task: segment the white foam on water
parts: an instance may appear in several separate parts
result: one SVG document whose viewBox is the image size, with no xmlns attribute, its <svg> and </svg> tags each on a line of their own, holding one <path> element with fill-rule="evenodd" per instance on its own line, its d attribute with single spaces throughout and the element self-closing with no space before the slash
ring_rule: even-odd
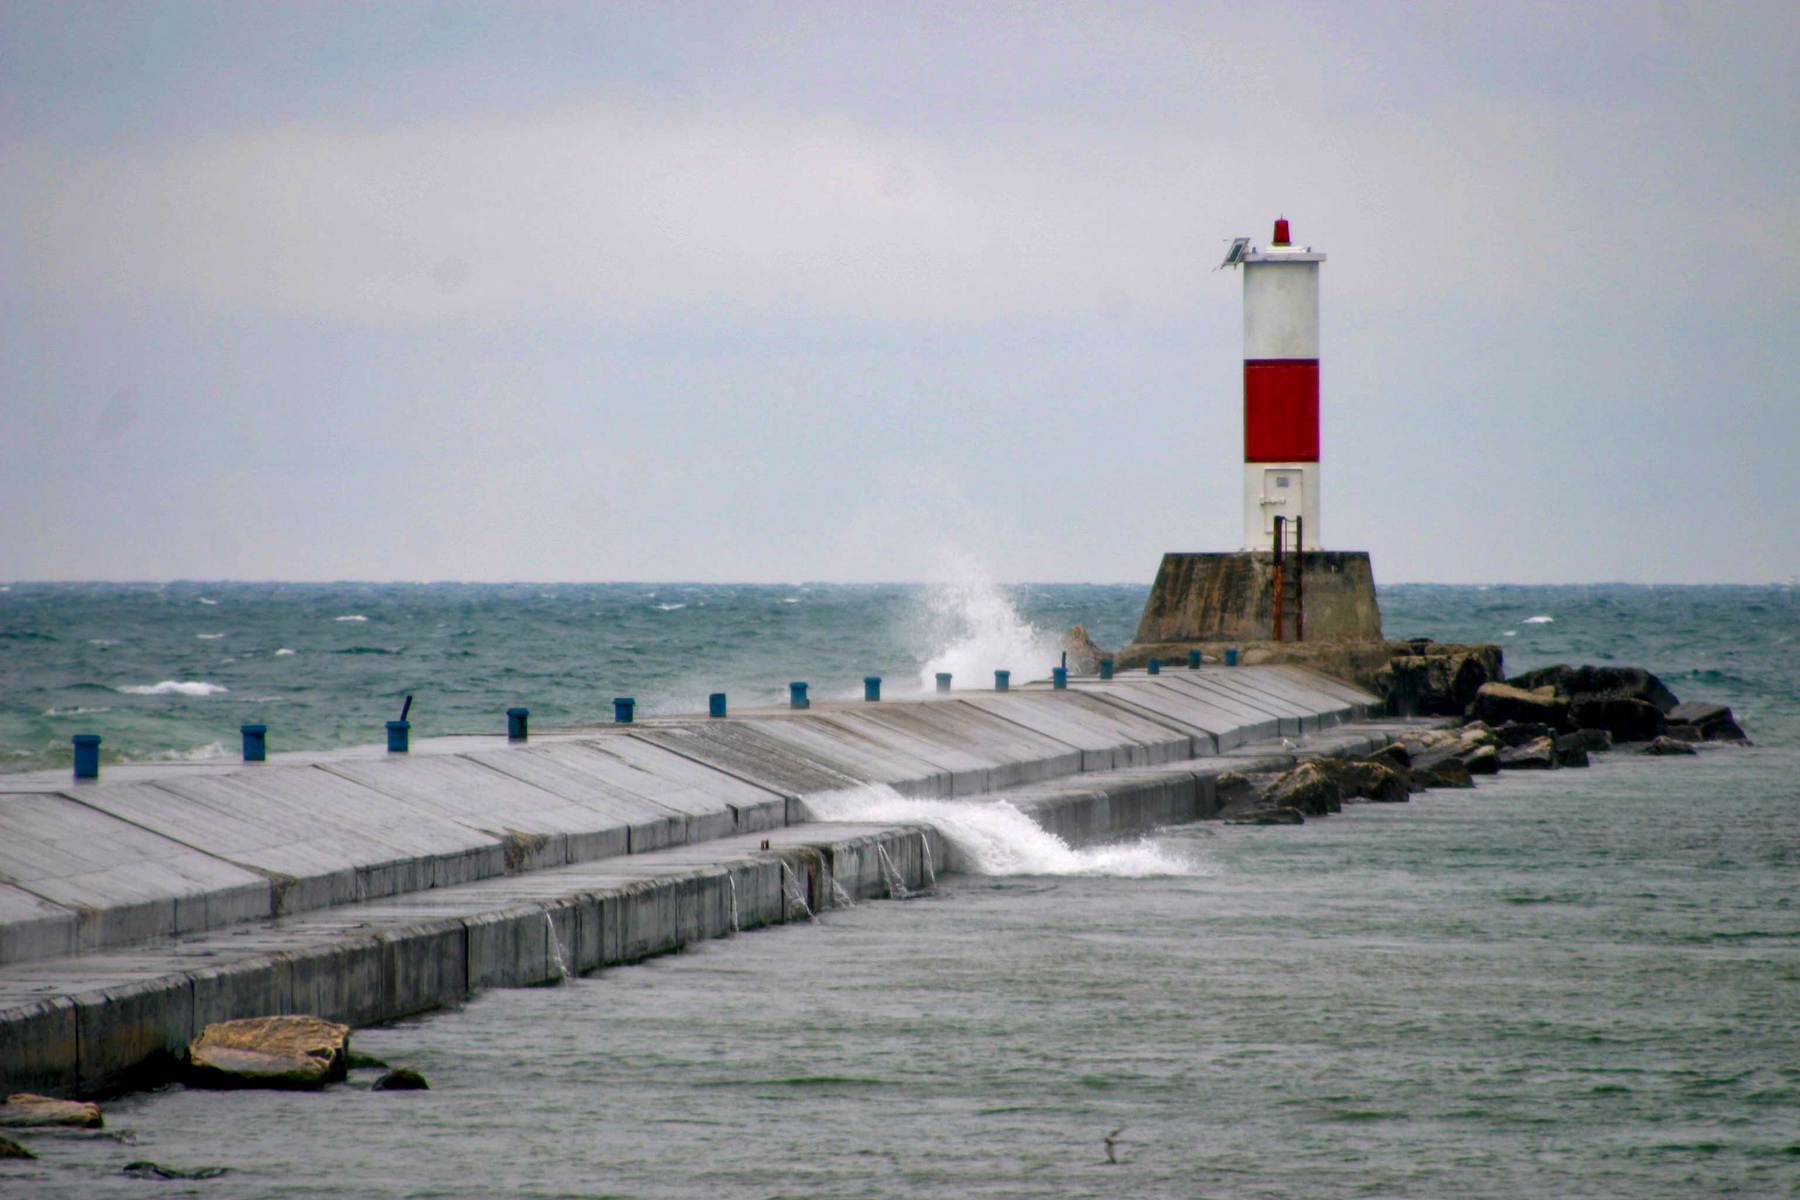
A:
<svg viewBox="0 0 1800 1200">
<path fill-rule="evenodd" d="M 1077 849 L 1039 826 L 1020 810 L 1005 801 L 922 800 L 905 797 L 887 785 L 873 785 L 806 797 L 804 803 L 813 820 L 932 825 L 947 842 L 952 858 L 945 868 L 983 875 L 1081 875 L 1127 877 L 1189 876 L 1209 873 L 1202 864 L 1151 839 Z"/>
<path fill-rule="evenodd" d="M 653 607 L 660 611 L 674 611 L 687 607 L 687 603 L 659 603 Z"/>
<path fill-rule="evenodd" d="M 800 597 L 788 597 L 783 599 L 779 602 L 786 604 L 796 604 L 801 602 Z"/>
<path fill-rule="evenodd" d="M 1548 615 L 1539 615 L 1530 617 L 1524 619 L 1523 623 L 1528 624 L 1543 624 L 1554 623 L 1555 618 Z"/>
<path fill-rule="evenodd" d="M 43 715 L 47 717 L 59 717 L 103 713 L 112 711 L 111 707 L 88 707 L 78 705 L 64 708 L 53 707 L 45 711 Z"/>
<path fill-rule="evenodd" d="M 137 695 L 171 695 L 175 694 L 201 697 L 224 693 L 230 690 L 225 686 L 202 681 L 186 681 L 166 680 L 153 685 L 127 685 L 114 689 L 122 693 Z"/>
<path fill-rule="evenodd" d="M 195 636 L 201 640 L 215 640 L 223 638 L 225 635 L 222 633 L 200 633 Z"/>
<path fill-rule="evenodd" d="M 216 741 L 205 745 L 184 750 L 170 748 L 149 756 L 146 761 L 167 761 L 176 762 L 204 761 L 226 757 L 226 750 L 222 743 Z"/>
<path fill-rule="evenodd" d="M 105 647 L 119 644 L 117 639 L 96 638 L 98 639 L 88 639 L 88 644 L 100 647 Z"/>
<path fill-rule="evenodd" d="M 218 604 L 218 601 L 205 597 L 200 597 L 197 602 L 203 605 L 214 606 Z"/>
<path fill-rule="evenodd" d="M 1517 636 L 1517 630 L 1508 630 L 1503 632 L 1502 637 L 1513 637 Z"/>
<path fill-rule="evenodd" d="M 358 614 L 345 615 L 334 618 L 337 622 L 365 622 L 368 620 L 367 616 Z"/>
<path fill-rule="evenodd" d="M 288 648 L 279 648 L 275 651 L 273 656 L 291 656 L 297 653 L 294 649 Z"/>
<path fill-rule="evenodd" d="M 930 637 L 938 649 L 929 653 L 920 673 L 920 687 L 934 689 L 936 673 L 950 672 L 953 688 L 992 688 L 996 669 L 1010 670 L 1016 683 L 1046 677 L 1061 658 L 1060 638 L 1024 619 L 1003 589 L 968 556 L 959 556 L 951 565 L 950 579 L 930 585 L 924 594 Z"/>
</svg>

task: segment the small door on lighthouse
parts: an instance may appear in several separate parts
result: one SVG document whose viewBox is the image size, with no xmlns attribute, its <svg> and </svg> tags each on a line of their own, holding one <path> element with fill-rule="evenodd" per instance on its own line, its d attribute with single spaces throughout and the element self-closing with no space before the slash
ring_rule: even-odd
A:
<svg viewBox="0 0 1800 1200">
<path fill-rule="evenodd" d="M 1303 496 L 1304 478 L 1302 472 L 1296 469 L 1269 469 L 1264 472 L 1263 496 L 1261 501 L 1265 546 L 1272 544 L 1275 517 L 1286 518 L 1286 529 L 1291 540 L 1293 533 L 1293 521 L 1303 515 Z"/>
</svg>

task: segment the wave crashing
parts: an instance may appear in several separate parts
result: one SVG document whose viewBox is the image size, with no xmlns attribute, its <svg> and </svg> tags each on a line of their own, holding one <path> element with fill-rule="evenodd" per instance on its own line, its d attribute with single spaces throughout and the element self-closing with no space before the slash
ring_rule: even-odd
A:
<svg viewBox="0 0 1800 1200">
<path fill-rule="evenodd" d="M 186 681 L 166 680 L 153 685 L 126 685 L 115 689 L 121 693 L 135 695 L 180 695 L 200 697 L 226 693 L 230 690 L 225 686 L 203 681 Z"/>
</svg>

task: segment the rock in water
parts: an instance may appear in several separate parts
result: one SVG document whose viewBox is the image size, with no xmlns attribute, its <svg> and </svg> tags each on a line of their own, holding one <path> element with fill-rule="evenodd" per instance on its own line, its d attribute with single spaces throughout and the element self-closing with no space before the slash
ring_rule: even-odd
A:
<svg viewBox="0 0 1800 1200">
<path fill-rule="evenodd" d="M 390 1071 L 375 1082 L 371 1090 L 380 1091 L 429 1090 L 429 1085 L 421 1073 L 409 1067 L 400 1067 Z"/>
<path fill-rule="evenodd" d="M 1517 747 L 1510 747 L 1499 752 L 1498 759 L 1500 768 L 1509 770 L 1530 769 L 1552 769 L 1557 765 L 1555 745 L 1551 737 L 1541 737 Z"/>
<path fill-rule="evenodd" d="M 311 1016 L 277 1016 L 234 1020 L 209 1025 L 189 1047 L 186 1080 L 191 1086 L 222 1088 L 250 1087 L 290 1089 L 310 1089 L 346 1079 L 350 1027 Z"/>
<path fill-rule="evenodd" d="M 1649 741 L 1663 734 L 1667 725 L 1663 712 L 1649 701 L 1624 696 L 1604 695 L 1578 696 L 1573 702 L 1572 715 L 1577 725 L 1584 729 L 1604 729 L 1611 734 L 1614 742 Z"/>
<path fill-rule="evenodd" d="M 16 1142 L 4 1137 L 0 1137 L 0 1160 L 9 1159 L 36 1159 L 38 1156 Z"/>
<path fill-rule="evenodd" d="M 1673 755 L 1693 755 L 1698 753 L 1692 744 L 1664 736 L 1659 736 L 1638 751 L 1642 754 L 1662 756 Z"/>
<path fill-rule="evenodd" d="M 179 1179 L 200 1180 L 215 1178 L 227 1173 L 228 1168 L 214 1166 L 187 1170 L 165 1166 L 148 1160 L 139 1160 L 127 1164 L 122 1170 L 122 1174 L 141 1179 L 175 1180 Z"/>
<path fill-rule="evenodd" d="M 1724 705 L 1704 702 L 1690 702 L 1676 705 L 1667 712 L 1666 717 L 1672 734 L 1677 724 L 1691 727 L 1698 736 L 1694 740 L 1717 741 L 1746 740 L 1745 733 L 1736 723 L 1730 708 Z"/>
<path fill-rule="evenodd" d="M 1565 745 L 1578 745 L 1590 753 L 1607 751 L 1613 747 L 1613 738 L 1609 731 L 1601 729 L 1580 729 L 1575 732 L 1563 735 L 1558 738 L 1559 749 Z"/>
<path fill-rule="evenodd" d="M 1641 668 L 1597 666 L 1590 665 L 1575 669 L 1565 688 L 1570 697 L 1577 698 L 1587 695 L 1610 695 L 1640 700 L 1653 706 L 1661 713 L 1666 713 L 1678 705 L 1679 701 L 1657 676 Z"/>
<path fill-rule="evenodd" d="M 1375 682 L 1387 698 L 1390 714 L 1403 716 L 1463 715 L 1480 688 L 1495 676 L 1487 658 L 1477 651 L 1440 655 L 1399 655 L 1375 673 Z"/>
<path fill-rule="evenodd" d="M 1587 739 L 1583 736 L 1584 730 L 1554 738 L 1554 746 L 1557 766 L 1567 768 L 1584 768 L 1590 765 Z"/>
<path fill-rule="evenodd" d="M 1470 770 L 1460 759 L 1446 758 L 1428 767 L 1416 771 L 1415 775 L 1429 788 L 1472 788 L 1474 784 Z"/>
<path fill-rule="evenodd" d="M 1461 759 L 1470 775 L 1488 775 L 1497 774 L 1501 766 L 1497 750 L 1493 745 L 1481 745 Z"/>
<path fill-rule="evenodd" d="M 1300 812 L 1292 808 L 1278 807 L 1254 809 L 1242 812 L 1226 818 L 1226 823 L 1253 825 L 1299 825 L 1305 823 L 1305 818 Z"/>
<path fill-rule="evenodd" d="M 29 1093 L 18 1093 L 7 1096 L 4 1103 L 0 1103 L 0 1127 L 26 1127 L 63 1126 L 87 1128 L 101 1128 L 105 1124 L 98 1104 L 65 1100 Z"/>
<path fill-rule="evenodd" d="M 1306 815 L 1319 815 L 1341 811 L 1342 789 L 1318 763 L 1307 762 L 1281 775 L 1272 783 L 1265 796 L 1267 808 L 1290 808 Z"/>
<path fill-rule="evenodd" d="M 1559 730 L 1568 720 L 1570 709 L 1568 698 L 1557 695 L 1553 687 L 1545 686 L 1530 691 L 1502 683 L 1486 683 L 1479 688 L 1471 705 L 1470 714 L 1494 727 L 1508 722 L 1539 724 Z"/>
</svg>

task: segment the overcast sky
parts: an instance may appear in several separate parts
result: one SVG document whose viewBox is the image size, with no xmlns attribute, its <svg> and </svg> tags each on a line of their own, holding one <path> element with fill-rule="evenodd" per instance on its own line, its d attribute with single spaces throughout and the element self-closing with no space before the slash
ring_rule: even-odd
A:
<svg viewBox="0 0 1800 1200">
<path fill-rule="evenodd" d="M 1004 580 L 1149 582 L 1163 550 L 1234 550 L 1241 524 L 1241 279 L 1213 269 L 1233 234 L 1265 240 L 1275 215 L 1331 258 L 1322 270 L 1323 541 L 1372 551 L 1380 581 L 1768 581 L 1800 571 L 1800 132 L 1800 5 L 1660 2 L 1403 5 L 757 4 L 5 3 L 0 24 L 0 579 L 917 580 L 969 555 Z"/>
</svg>

